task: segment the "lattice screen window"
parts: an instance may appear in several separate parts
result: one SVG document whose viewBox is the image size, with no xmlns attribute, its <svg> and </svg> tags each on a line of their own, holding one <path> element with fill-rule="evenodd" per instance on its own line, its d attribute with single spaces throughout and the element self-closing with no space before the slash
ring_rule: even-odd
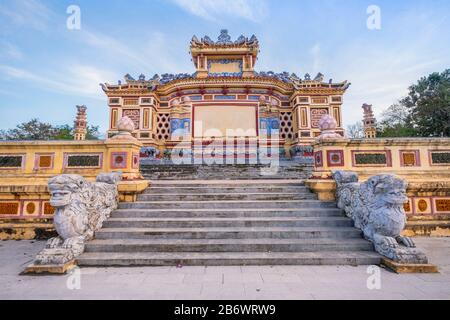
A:
<svg viewBox="0 0 450 320">
<path fill-rule="evenodd" d="M 157 129 L 156 131 L 157 135 L 157 139 L 161 141 L 169 140 L 170 136 L 170 114 L 166 113 L 158 113 L 157 116 Z"/>
<path fill-rule="evenodd" d="M 292 112 L 280 112 L 280 138 L 285 139 L 293 139 L 294 134 L 293 133 L 293 119 Z"/>
</svg>

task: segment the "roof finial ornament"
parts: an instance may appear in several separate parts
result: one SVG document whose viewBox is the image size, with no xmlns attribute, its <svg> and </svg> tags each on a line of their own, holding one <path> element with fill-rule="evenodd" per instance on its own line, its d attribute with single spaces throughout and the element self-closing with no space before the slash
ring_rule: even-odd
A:
<svg viewBox="0 0 450 320">
<path fill-rule="evenodd" d="M 314 79 L 314 81 L 323 82 L 324 76 L 323 74 L 319 72 Z"/>
<path fill-rule="evenodd" d="M 231 44 L 231 38 L 229 34 L 227 29 L 222 29 L 220 32 L 220 36 L 219 34 L 217 43 L 220 44 Z"/>
<path fill-rule="evenodd" d="M 306 73 L 305 75 L 305 79 L 306 81 L 310 81 L 311 79 L 311 77 L 309 73 Z"/>
</svg>

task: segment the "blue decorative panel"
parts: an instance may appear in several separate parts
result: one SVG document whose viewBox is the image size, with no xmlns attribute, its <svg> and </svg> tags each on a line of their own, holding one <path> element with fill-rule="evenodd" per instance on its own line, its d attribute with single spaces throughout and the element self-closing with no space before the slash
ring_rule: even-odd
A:
<svg viewBox="0 0 450 320">
<path fill-rule="evenodd" d="M 171 131 L 171 132 L 176 134 L 176 130 L 180 129 L 181 125 L 181 123 L 180 119 L 171 119 L 170 123 Z"/>
<path fill-rule="evenodd" d="M 271 130 L 279 130 L 280 126 L 279 125 L 279 120 L 275 118 L 272 118 L 271 121 L 271 127 L 270 125 Z"/>
<path fill-rule="evenodd" d="M 266 135 L 274 134 L 279 132 L 279 120 L 275 118 L 260 118 L 260 130 L 262 134 L 268 134 Z"/>
<path fill-rule="evenodd" d="M 235 100 L 236 98 L 236 96 L 234 95 L 216 95 L 214 98 L 217 100 Z"/>
</svg>

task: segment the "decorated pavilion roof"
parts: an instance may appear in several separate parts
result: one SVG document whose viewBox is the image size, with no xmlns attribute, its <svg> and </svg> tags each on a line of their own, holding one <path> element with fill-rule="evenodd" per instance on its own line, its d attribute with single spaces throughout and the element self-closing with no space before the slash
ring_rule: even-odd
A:
<svg viewBox="0 0 450 320">
<path fill-rule="evenodd" d="M 259 72 L 254 72 L 254 79 L 270 79 L 282 82 L 288 85 L 292 85 L 293 89 L 299 89 L 312 87 L 317 88 L 325 88 L 346 90 L 351 84 L 347 81 L 335 83 L 332 80 L 324 81 L 324 76 L 322 73 L 318 73 L 313 79 L 308 73 L 302 78 L 293 73 L 284 72 L 278 73 L 271 71 L 261 71 Z M 136 85 L 140 88 L 146 88 L 154 90 L 159 86 L 163 86 L 179 80 L 200 80 L 196 78 L 196 73 L 188 74 L 190 73 L 168 74 L 167 73 L 161 75 L 155 74 L 152 78 L 148 79 L 142 74 L 136 79 L 128 74 L 124 76 L 125 84 L 130 85 Z M 123 83 L 120 80 L 117 85 L 102 84 L 103 91 L 107 91 L 113 89 L 119 89 Z M 229 78 L 225 76 L 221 76 L 219 77 L 209 77 L 212 78 Z M 236 77 L 228 77 L 232 79 Z"/>
<path fill-rule="evenodd" d="M 318 89 L 324 88 L 331 89 L 345 90 L 351 85 L 347 81 L 335 83 L 330 79 L 329 81 L 324 81 L 324 74 L 318 73 L 313 79 L 308 73 L 302 78 L 293 73 L 283 72 L 279 73 L 271 71 L 250 71 L 245 74 L 237 75 L 233 73 L 220 73 L 218 74 L 210 73 L 204 78 L 198 78 L 196 73 L 162 74 L 160 75 L 156 74 L 148 80 L 142 73 L 137 79 L 128 74 L 124 77 L 125 83 L 119 82 L 115 85 L 106 84 L 100 84 L 105 92 L 124 88 L 156 91 L 158 87 L 168 86 L 182 82 L 189 82 L 196 83 L 202 81 L 210 83 L 215 79 L 218 81 L 232 81 L 236 80 L 273 82 L 277 82 L 288 90 L 296 90 L 313 88 Z M 235 40 L 233 40 L 226 29 L 223 29 L 215 42 L 210 37 L 205 36 L 199 40 L 196 36 L 193 36 L 191 43 L 191 52 L 193 57 L 199 54 L 219 55 L 227 55 L 252 54 L 256 61 L 256 56 L 259 49 L 259 42 L 254 34 L 249 38 L 242 35 Z"/>
<path fill-rule="evenodd" d="M 259 44 L 258 40 L 254 34 L 249 38 L 242 35 L 238 37 L 235 41 L 232 41 L 231 37 L 228 33 L 228 30 L 222 29 L 217 39 L 217 41 L 213 41 L 209 36 L 205 36 L 199 40 L 195 35 L 193 37 L 191 41 L 191 48 L 220 47 L 251 47 L 258 48 Z"/>
</svg>

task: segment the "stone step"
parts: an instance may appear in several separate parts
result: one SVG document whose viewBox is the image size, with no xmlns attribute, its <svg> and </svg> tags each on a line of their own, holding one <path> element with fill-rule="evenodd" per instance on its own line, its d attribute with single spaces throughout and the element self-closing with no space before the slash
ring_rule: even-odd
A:
<svg viewBox="0 0 450 320">
<path fill-rule="evenodd" d="M 304 178 L 305 179 L 309 177 L 305 176 L 297 176 L 285 175 L 269 176 L 271 177 L 265 176 L 246 176 L 242 175 L 230 176 L 232 175 L 226 176 L 222 176 L 218 174 L 217 175 L 201 176 L 193 174 L 194 175 L 175 175 L 171 174 L 166 176 L 162 175 L 143 175 L 144 178 L 148 180 L 153 180 L 155 179 L 163 181 L 184 180 L 191 180 L 196 178 L 209 179 L 235 180 L 240 180 L 238 179 L 246 180 L 249 178 L 256 180 L 260 180 L 275 179 L 273 180 L 282 179 L 289 179 L 296 180 L 300 178 Z"/>
<path fill-rule="evenodd" d="M 150 164 L 142 164 L 140 167 L 141 172 L 146 179 L 167 180 L 213 179 L 230 180 L 238 180 L 249 179 L 260 180 L 294 179 L 304 179 L 308 178 L 312 171 L 312 166 L 299 163 L 293 161 L 280 159 L 276 166 L 268 164 L 263 164 L 249 163 L 248 159 L 246 163 L 236 164 L 215 164 L 209 165 L 203 164 L 199 165 L 191 164 L 184 164 L 178 165 L 169 163 L 159 164 L 157 162 Z"/>
<path fill-rule="evenodd" d="M 192 209 L 188 210 L 182 209 L 118 209 L 112 213 L 111 217 L 116 218 L 136 218 L 143 217 L 154 218 L 163 217 L 170 218 L 221 217 L 225 218 L 250 217 L 332 217 L 344 216 L 343 210 L 336 208 L 324 208 L 304 209 L 297 208 L 291 209 L 281 209 L 283 208 L 271 209 L 264 208 L 256 209 L 250 208 L 245 210 L 239 209 Z"/>
<path fill-rule="evenodd" d="M 206 208 L 214 209 L 212 208 L 222 209 L 237 208 L 241 209 L 252 208 L 336 208 L 336 202 L 327 202 L 316 200 L 260 200 L 256 201 L 236 200 L 205 200 L 203 201 L 141 201 L 135 202 L 119 203 L 119 209 L 126 209 L 130 208 L 137 209 L 164 209 L 181 208 L 185 209 Z"/>
<path fill-rule="evenodd" d="M 234 187 L 216 187 L 212 186 L 208 187 L 201 186 L 191 187 L 168 187 L 152 186 L 145 190 L 143 194 L 166 194 L 189 193 L 246 193 L 262 193 L 266 192 L 271 193 L 312 193 L 307 187 L 303 186 L 270 186 L 248 187 L 242 187 L 238 186 Z"/>
<path fill-rule="evenodd" d="M 203 180 L 197 179 L 199 180 L 188 180 L 178 181 L 174 180 L 170 181 L 149 180 L 151 186 L 148 190 L 155 188 L 227 188 L 276 188 L 274 187 L 284 188 L 301 187 L 307 189 L 302 179 L 292 180 L 260 180 L 262 181 L 248 180 Z"/>
<path fill-rule="evenodd" d="M 368 241 L 361 239 L 259 239 L 149 239 L 109 239 L 105 240 L 93 240 L 86 245 L 86 252 L 304 252 L 327 251 L 373 251 L 373 245 Z"/>
<path fill-rule="evenodd" d="M 290 239 L 294 238 L 299 239 L 334 238 L 361 238 L 361 231 L 355 228 L 347 227 L 240 227 L 218 228 L 209 228 L 103 228 L 95 233 L 96 239 L 250 239 L 267 238 Z"/>
<path fill-rule="evenodd" d="M 313 199 L 317 199 L 317 195 L 310 193 L 272 193 L 266 192 L 264 193 L 209 193 L 203 194 L 199 193 L 183 194 L 142 194 L 138 196 L 137 201 L 191 201 L 214 200 L 292 200 Z"/>
<path fill-rule="evenodd" d="M 353 226 L 352 220 L 346 217 L 306 218 L 289 217 L 285 218 L 274 217 L 266 218 L 218 218 L 213 218 L 111 218 L 104 222 L 104 229 L 111 228 L 211 228 L 244 227 L 349 227 Z"/>
<path fill-rule="evenodd" d="M 207 266 L 250 265 L 355 265 L 372 265 L 379 264 L 381 257 L 376 253 L 365 251 L 356 251 L 334 252 L 323 251 L 323 252 L 243 252 L 204 252 L 200 253 L 192 252 L 160 252 L 156 253 L 150 252 L 131 252 L 127 253 L 107 252 L 88 252 L 81 255 L 77 260 L 78 265 L 83 266 L 194 266 L 198 265 L 203 266 Z"/>
</svg>

